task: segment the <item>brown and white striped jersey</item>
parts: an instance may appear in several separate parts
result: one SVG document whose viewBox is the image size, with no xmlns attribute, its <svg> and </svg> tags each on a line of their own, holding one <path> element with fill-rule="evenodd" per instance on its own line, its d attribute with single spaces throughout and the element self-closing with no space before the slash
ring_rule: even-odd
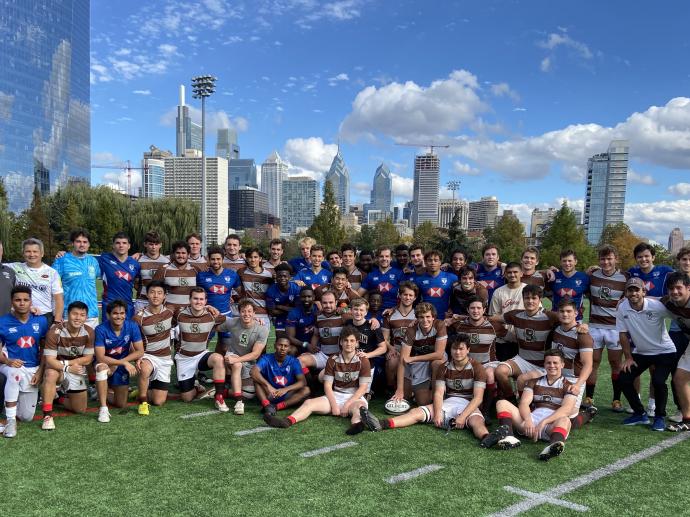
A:
<svg viewBox="0 0 690 517">
<path fill-rule="evenodd" d="M 469 356 L 483 365 L 490 362 L 496 361 L 496 345 L 497 331 L 501 333 L 505 332 L 500 323 L 493 323 L 485 318 L 479 325 L 474 325 L 467 319 L 462 319 L 455 322 L 451 327 L 454 333 L 465 333 L 470 336 L 469 344 L 470 349 Z"/>
<path fill-rule="evenodd" d="M 563 375 L 568 378 L 576 378 L 580 373 L 582 366 L 580 353 L 593 352 L 593 341 L 589 333 L 578 333 L 578 329 L 577 325 L 567 330 L 563 329 L 560 325 L 553 331 L 552 343 L 551 348 L 556 348 L 561 350 L 565 357 L 565 365 L 562 371 Z"/>
<path fill-rule="evenodd" d="M 167 357 L 171 356 L 171 333 L 173 326 L 174 314 L 172 310 L 166 307 L 162 307 L 161 311 L 157 313 L 151 312 L 150 308 L 146 307 L 138 312 L 133 318 L 134 322 L 139 325 L 143 339 L 145 353 L 156 356 Z"/>
<path fill-rule="evenodd" d="M 352 271 L 348 273 L 348 282 L 350 283 L 351 289 L 357 291 L 361 286 L 362 281 L 366 278 L 367 274 L 359 269 L 360 268 L 355 267 Z"/>
<path fill-rule="evenodd" d="M 336 291 L 332 284 L 328 284 L 324 285 L 321 285 L 316 288 L 314 292 L 316 300 L 320 301 L 324 292 L 332 292 L 336 298 L 336 307 L 341 308 L 348 307 L 351 301 L 357 298 L 362 298 L 359 294 L 351 289 L 347 289 L 347 288 L 340 292 Z"/>
<path fill-rule="evenodd" d="M 369 385 L 371 382 L 371 369 L 369 360 L 365 357 L 361 358 L 355 355 L 350 361 L 345 360 L 341 353 L 330 357 L 327 362 L 324 373 L 324 382 L 332 382 L 334 391 L 351 395 L 355 393 L 360 385 Z"/>
<path fill-rule="evenodd" d="M 609 276 L 605 275 L 600 268 L 589 275 L 590 279 L 590 285 L 589 289 L 591 306 L 589 320 L 589 324 L 592 328 L 615 329 L 616 325 L 617 304 L 624 295 L 626 281 L 630 276 L 626 273 L 618 270 Z"/>
<path fill-rule="evenodd" d="M 245 297 L 251 300 L 254 304 L 256 314 L 267 314 L 266 303 L 266 292 L 273 281 L 273 275 L 270 270 L 262 268 L 261 272 L 256 272 L 247 267 L 238 270 L 238 274 L 241 280 Z"/>
<path fill-rule="evenodd" d="M 535 272 L 529 275 L 523 273 L 521 280 L 521 282 L 527 285 L 535 285 L 545 290 L 546 284 L 546 280 L 544 276 L 541 271 L 536 270 Z"/>
<path fill-rule="evenodd" d="M 671 312 L 674 316 L 674 321 L 686 335 L 690 335 L 690 301 L 684 306 L 679 306 L 672 302 L 668 296 L 664 296 L 660 300 L 670 313 Z"/>
<path fill-rule="evenodd" d="M 470 400 L 474 397 L 474 387 L 486 388 L 487 377 L 485 368 L 477 361 L 470 358 L 463 368 L 457 368 L 451 360 L 441 366 L 437 371 L 435 383 L 436 386 L 445 386 L 445 397 L 458 397 Z"/>
<path fill-rule="evenodd" d="M 568 392 L 568 388 L 573 384 L 562 376 L 549 385 L 546 375 L 536 379 L 529 380 L 525 386 L 524 391 L 533 391 L 533 400 L 531 406 L 532 410 L 540 408 L 547 408 L 555 411 L 561 407 L 567 397 L 576 397 Z"/>
<path fill-rule="evenodd" d="M 247 264 L 244 258 L 240 257 L 235 259 L 231 259 L 225 255 L 223 258 L 223 268 L 231 269 L 237 272 L 242 268 L 247 267 Z"/>
<path fill-rule="evenodd" d="M 202 255 L 197 256 L 199 257 L 193 258 L 189 258 L 187 262 L 193 266 L 197 271 L 197 272 L 202 271 L 208 271 L 209 267 L 208 261 L 206 257 Z"/>
<path fill-rule="evenodd" d="M 174 264 L 170 263 L 158 269 L 153 276 L 153 280 L 163 281 L 168 288 L 166 299 L 166 305 L 173 310 L 179 309 L 189 305 L 189 295 L 192 288 L 196 286 L 196 269 L 187 262 L 183 267 L 179 268 Z"/>
<path fill-rule="evenodd" d="M 159 268 L 169 263 L 170 262 L 169 257 L 161 254 L 156 259 L 150 258 L 147 254 L 142 254 L 138 260 L 140 267 L 141 288 L 139 294 L 138 299 L 147 301 L 146 290 L 152 280 L 155 273 Z"/>
<path fill-rule="evenodd" d="M 322 312 L 319 312 L 316 319 L 315 326 L 318 333 L 320 349 L 324 354 L 329 355 L 336 354 L 340 351 L 339 344 L 340 334 L 346 323 L 346 319 L 341 315 L 335 312 L 328 315 Z"/>
<path fill-rule="evenodd" d="M 529 316 L 525 310 L 514 310 L 503 315 L 504 321 L 509 324 L 513 325 L 516 339 L 519 349 L 518 355 L 535 366 L 543 367 L 544 363 L 544 354 L 550 333 L 558 322 L 558 315 L 554 312 L 540 310 L 534 316 Z"/>
<path fill-rule="evenodd" d="M 216 325 L 223 324 L 226 320 L 225 316 L 220 315 L 214 318 L 208 311 L 204 310 L 201 315 L 195 316 L 192 312 L 191 307 L 186 307 L 178 312 L 173 322 L 173 326 L 179 326 L 180 340 L 180 352 L 184 355 L 193 355 L 207 351 L 208 341 Z"/>
<path fill-rule="evenodd" d="M 404 345 L 412 347 L 411 354 L 412 357 L 430 354 L 435 352 L 436 340 L 443 341 L 444 347 L 447 340 L 447 331 L 443 321 L 435 319 L 431 329 L 428 333 L 424 332 L 420 327 L 418 322 L 407 328 Z"/>
<path fill-rule="evenodd" d="M 388 330 L 390 334 L 390 343 L 399 351 L 406 337 L 407 328 L 416 323 L 416 319 L 414 309 L 411 307 L 407 315 L 405 315 L 400 311 L 400 307 L 396 306 L 393 311 L 385 316 L 382 327 L 383 328 Z"/>
<path fill-rule="evenodd" d="M 44 351 L 44 355 L 48 357 L 55 357 L 59 360 L 70 360 L 94 354 L 94 332 L 92 328 L 87 325 L 83 325 L 79 330 L 76 336 L 71 336 L 64 323 L 54 323 L 47 332 Z"/>
<path fill-rule="evenodd" d="M 270 272 L 275 279 L 275 267 L 280 264 L 287 264 L 287 262 L 282 260 L 277 264 L 273 264 L 268 260 L 264 260 L 262 263 L 262 267 Z"/>
</svg>

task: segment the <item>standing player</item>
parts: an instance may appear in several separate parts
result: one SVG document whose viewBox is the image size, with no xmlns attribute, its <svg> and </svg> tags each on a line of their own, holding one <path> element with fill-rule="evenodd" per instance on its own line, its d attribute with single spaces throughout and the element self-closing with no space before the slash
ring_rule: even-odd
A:
<svg viewBox="0 0 690 517">
<path fill-rule="evenodd" d="M 675 401 L 680 409 L 680 422 L 673 418 L 673 423 L 666 428 L 672 432 L 684 431 L 690 431 L 690 353 L 686 350 L 680 351 L 676 349 L 676 366 L 673 372 L 673 384 Z M 668 276 L 667 287 L 669 294 L 661 299 L 665 306 L 675 317 L 674 321 L 686 338 L 690 335 L 690 278 L 686 273 L 676 272 Z"/>
<path fill-rule="evenodd" d="M 330 250 L 326 255 L 326 260 L 329 264 L 331 270 L 337 267 L 342 267 L 342 258 L 338 250 Z"/>
<path fill-rule="evenodd" d="M 318 286 L 315 290 L 316 299 L 320 301 L 322 294 L 326 291 L 332 291 L 336 297 L 336 303 L 339 308 L 345 308 L 349 306 L 351 301 L 361 296 L 352 289 L 348 287 L 348 274 L 346 269 L 342 267 L 334 267 L 332 271 L 332 276 L 331 283 L 329 284 Z"/>
<path fill-rule="evenodd" d="M 419 275 L 423 275 L 426 271 L 424 261 L 424 250 L 422 246 L 418 244 L 412 244 L 409 248 L 409 262 L 404 272 L 404 280 L 414 281 L 415 277 Z"/>
<path fill-rule="evenodd" d="M 301 256 L 293 258 L 288 261 L 289 264 L 292 268 L 294 276 L 303 269 L 309 269 L 312 264 L 310 259 L 311 255 L 311 248 L 317 243 L 312 237 L 304 237 L 297 242 L 300 249 Z"/>
<path fill-rule="evenodd" d="M 387 385 L 391 396 L 397 386 L 396 378 L 397 374 L 401 348 L 406 336 L 407 328 L 413 325 L 416 321 L 413 305 L 418 295 L 418 288 L 413 282 L 404 281 L 400 283 L 398 291 L 398 305 L 390 312 L 385 315 L 382 327 L 383 336 L 387 344 L 386 364 L 385 362 L 386 371 Z"/>
<path fill-rule="evenodd" d="M 347 270 L 348 276 L 348 281 L 352 290 L 357 291 L 360 287 L 364 277 L 367 275 L 356 266 L 356 247 L 350 243 L 346 243 L 341 246 L 342 265 Z"/>
<path fill-rule="evenodd" d="M 375 266 L 374 253 L 369 250 L 361 250 L 358 258 L 357 267 L 365 276 L 369 274 Z"/>
<path fill-rule="evenodd" d="M 142 337 L 138 325 L 131 320 L 127 318 L 127 303 L 122 300 L 114 300 L 106 306 L 107 317 L 102 324 L 98 325 L 95 331 L 96 387 L 98 395 L 99 405 L 98 421 L 102 423 L 108 423 L 110 419 L 108 403 L 118 408 L 125 408 L 127 403 L 130 376 L 135 376 L 137 371 L 134 363 L 142 357 L 144 353 Z M 114 393 L 109 397 L 108 389 L 110 385 Z"/>
<path fill-rule="evenodd" d="M 84 413 L 87 406 L 87 393 L 88 379 L 85 367 L 93 362 L 94 354 L 94 329 L 86 324 L 89 309 L 85 303 L 76 300 L 68 305 L 67 316 L 64 322 L 55 324 L 51 327 L 47 335 L 44 353 L 45 361 L 42 396 L 43 421 L 42 430 L 55 430 L 55 424 L 52 416 L 53 402 L 59 384 L 66 393 L 64 400 L 64 405 L 67 409 L 76 413 Z"/>
<path fill-rule="evenodd" d="M 363 431 L 364 427 L 361 421 L 359 408 L 368 406 L 364 395 L 368 389 L 371 379 L 370 365 L 367 359 L 358 357 L 356 353 L 357 345 L 356 331 L 350 327 L 345 327 L 340 337 L 341 352 L 328 359 L 325 369 L 324 382 L 324 389 L 325 395 L 317 398 L 308 399 L 294 412 L 284 419 L 265 413 L 263 418 L 270 427 L 286 428 L 306 419 L 313 413 L 325 415 L 329 414 L 346 418 L 351 416 L 351 425 L 345 433 L 349 435 L 354 435 Z"/>
<path fill-rule="evenodd" d="M 300 287 L 296 284 L 290 281 L 290 277 L 291 267 L 286 263 L 278 264 L 274 269 L 275 282 L 269 286 L 266 295 L 266 307 L 272 321 L 275 331 L 276 339 L 280 337 L 287 337 L 287 317 L 289 313 L 294 307 L 300 293 Z"/>
<path fill-rule="evenodd" d="M 516 262 L 511 262 L 505 266 L 504 274 L 505 284 L 495 290 L 492 298 L 489 310 L 489 316 L 502 315 L 513 310 L 519 310 L 524 309 L 522 293 L 525 284 L 521 281 L 522 275 L 521 265 Z M 506 325 L 506 333 L 497 339 L 498 347 L 498 356 L 499 360 L 506 360 L 516 355 L 518 350 L 514 330 L 511 325 Z"/>
<path fill-rule="evenodd" d="M 300 289 L 299 302 L 296 307 L 289 312 L 286 321 L 286 333 L 291 345 L 291 355 L 298 355 L 307 351 L 314 335 L 316 318 L 319 311 L 317 307 L 314 303 L 314 292 L 311 287 L 307 286 Z"/>
<path fill-rule="evenodd" d="M 0 345 L 4 353 L 0 353 L 0 372 L 7 378 L 4 389 L 5 411 L 7 422 L 3 433 L 6 438 L 14 438 L 17 433 L 17 418 L 22 421 L 31 421 L 34 417 L 38 396 L 38 390 L 43 374 L 43 369 L 40 358 L 40 349 L 49 326 L 45 317 L 31 314 L 32 300 L 32 289 L 25 285 L 16 285 L 11 292 L 12 313 L 0 317 Z"/>
<path fill-rule="evenodd" d="M 402 271 L 391 267 L 391 248 L 387 246 L 383 246 L 377 251 L 378 266 L 369 273 L 362 283 L 359 292 L 360 296 L 364 296 L 369 292 L 378 292 L 383 297 L 383 308 L 385 309 L 394 307 L 397 303 L 398 286 L 402 279 Z"/>
<path fill-rule="evenodd" d="M 283 259 L 284 247 L 284 242 L 280 239 L 272 239 L 269 243 L 269 258 L 263 262 L 263 267 L 271 272 L 275 277 L 275 269 L 278 265 L 286 263 Z"/>
<path fill-rule="evenodd" d="M 660 298 L 664 295 L 664 291 L 666 283 L 666 277 L 673 272 L 672 267 L 665 265 L 654 265 L 655 253 L 654 247 L 647 243 L 640 243 L 634 247 L 633 252 L 637 265 L 629 269 L 628 272 L 631 277 L 640 278 L 644 284 L 646 294 L 645 296 L 651 298 Z"/>
<path fill-rule="evenodd" d="M 140 264 L 128 255 L 131 246 L 129 238 L 124 232 L 118 232 L 113 237 L 112 252 L 101 254 L 98 259 L 103 279 L 103 289 L 102 302 L 103 308 L 115 300 L 123 300 L 127 305 L 127 317 L 131 318 L 134 314 L 134 306 L 132 300 L 132 293 L 136 277 L 140 275 Z M 107 311 L 103 311 L 103 319 L 107 318 Z"/>
<path fill-rule="evenodd" d="M 153 280 L 148 284 L 148 305 L 139 311 L 134 318 L 134 322 L 139 326 L 144 346 L 144 354 L 136 363 L 138 374 L 138 415 L 149 416 L 149 402 L 155 406 L 162 406 L 167 399 L 173 362 L 171 356 L 171 337 L 174 315 L 173 311 L 165 306 L 166 288 L 162 281 Z"/>
<path fill-rule="evenodd" d="M 154 231 L 148 231 L 144 238 L 144 243 L 145 253 L 138 257 L 138 261 L 140 265 L 140 274 L 138 280 L 135 285 L 137 293 L 137 299 L 135 303 L 135 309 L 137 312 L 147 306 L 147 287 L 153 278 L 156 271 L 170 262 L 170 258 L 160 253 L 162 242 L 159 234 Z"/>
<path fill-rule="evenodd" d="M 53 267 L 61 277 L 64 294 L 64 302 L 66 307 L 70 306 L 73 302 L 78 301 L 85 303 L 88 307 L 88 311 L 86 324 L 93 329 L 98 325 L 99 315 L 96 281 L 101 275 L 100 267 L 97 259 L 88 253 L 90 245 L 90 235 L 84 228 L 70 232 L 70 240 L 73 246 L 73 250 L 54 261 Z M 67 310 L 63 316 L 67 318 Z"/>
<path fill-rule="evenodd" d="M 197 270 L 188 262 L 189 252 L 189 245 L 184 241 L 177 241 L 171 245 L 171 262 L 157 270 L 153 276 L 153 280 L 163 282 L 167 289 L 166 303 L 168 307 L 175 311 L 188 306 L 190 290 L 196 286 Z"/>
<path fill-rule="evenodd" d="M 16 274 L 12 268 L 2 263 L 3 249 L 2 241 L 0 241 L 0 316 L 10 313 L 11 301 L 10 293 L 16 282 Z M 0 387 L 2 384 L 0 381 Z"/>
<path fill-rule="evenodd" d="M 584 272 L 576 270 L 577 262 L 577 255 L 573 250 L 567 249 L 560 252 L 560 261 L 561 269 L 555 273 L 555 278 L 549 285 L 553 295 L 552 303 L 553 307 L 557 307 L 562 298 L 569 297 L 576 303 L 578 314 L 577 320 L 581 321 L 583 317 L 583 298 L 585 293 L 589 291 L 590 280 L 589 276 Z"/>
<path fill-rule="evenodd" d="M 293 281 L 301 286 L 307 285 L 315 289 L 319 286 L 330 283 L 332 276 L 330 271 L 322 267 L 324 256 L 324 247 L 320 245 L 313 245 L 310 250 L 310 255 L 311 267 L 299 270 L 293 277 Z"/>
<path fill-rule="evenodd" d="M 489 302 L 491 302 L 492 297 L 495 290 L 504 284 L 503 274 L 499 260 L 499 252 L 496 245 L 489 243 L 482 248 L 482 262 L 477 265 L 477 272 L 476 279 L 478 283 L 487 289 Z"/>
<path fill-rule="evenodd" d="M 458 281 L 458 277 L 454 274 L 441 271 L 442 257 L 440 252 L 433 250 L 428 252 L 424 256 L 424 260 L 426 267 L 426 273 L 415 277 L 414 281 L 419 289 L 421 301 L 431 303 L 435 308 L 440 319 L 444 319 L 449 308 L 452 286 Z"/>
<path fill-rule="evenodd" d="M 529 285 L 535 285 L 543 289 L 546 289 L 546 281 L 550 271 L 539 271 L 535 268 L 539 265 L 540 255 L 539 249 L 533 246 L 528 246 L 523 252 L 521 258 L 522 278 L 522 282 Z"/>
<path fill-rule="evenodd" d="M 267 328 L 270 328 L 270 321 L 266 305 L 266 293 L 269 287 L 273 282 L 273 273 L 262 266 L 263 253 L 258 248 L 249 248 L 245 253 L 246 267 L 239 270 L 238 274 L 242 283 L 241 291 L 246 298 L 250 300 L 254 305 L 256 317 L 260 319 Z"/>
<path fill-rule="evenodd" d="M 466 251 L 460 249 L 456 249 L 452 251 L 450 263 L 445 265 L 444 270 L 450 272 L 454 273 L 459 279 L 460 275 L 460 271 L 468 264 L 467 255 Z"/>
<path fill-rule="evenodd" d="M 409 255 L 409 247 L 405 244 L 400 244 L 395 247 L 394 252 L 395 260 L 391 266 L 397 269 L 404 270 L 408 266 L 410 258 Z"/>
<path fill-rule="evenodd" d="M 207 258 L 202 253 L 202 243 L 201 236 L 196 233 L 192 233 L 186 236 L 185 240 L 189 246 L 190 250 L 189 255 L 189 263 L 201 272 L 207 268 Z"/>
<path fill-rule="evenodd" d="M 454 314 L 467 315 L 468 300 L 478 297 L 488 304 L 488 292 L 485 287 L 476 281 L 476 272 L 472 267 L 466 266 L 460 270 L 458 283 L 453 287 L 453 291 L 451 297 L 451 309 Z"/>
<path fill-rule="evenodd" d="M 286 337 L 277 337 L 275 341 L 275 353 L 263 355 L 252 368 L 250 373 L 264 414 L 273 415 L 278 411 L 297 405 L 309 396 L 310 391 L 306 384 L 306 380 L 301 371 L 301 366 L 296 358 L 289 355 L 290 343 Z"/>
<path fill-rule="evenodd" d="M 226 237 L 224 244 L 225 254 L 223 261 L 223 267 L 238 272 L 241 268 L 246 267 L 246 262 L 240 252 L 241 246 L 239 235 L 231 234 Z M 237 302 L 240 297 L 239 291 L 234 289 L 233 288 L 232 295 L 231 309 L 233 314 L 237 314 Z"/>
<path fill-rule="evenodd" d="M 221 315 L 229 317 L 232 315 L 231 306 L 231 297 L 233 289 L 237 289 L 241 287 L 241 281 L 238 274 L 232 269 L 223 267 L 223 251 L 218 247 L 213 247 L 208 250 L 208 254 L 210 267 L 205 271 L 198 272 L 196 276 L 196 285 L 202 287 L 206 292 L 209 305 L 217 309 Z"/>
</svg>

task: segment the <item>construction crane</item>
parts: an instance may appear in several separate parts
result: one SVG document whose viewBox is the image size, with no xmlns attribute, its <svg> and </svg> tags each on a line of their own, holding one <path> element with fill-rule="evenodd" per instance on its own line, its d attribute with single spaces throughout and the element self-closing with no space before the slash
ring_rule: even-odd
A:
<svg viewBox="0 0 690 517">
<path fill-rule="evenodd" d="M 91 169 L 96 168 L 126 171 L 127 175 L 127 190 L 126 194 L 131 197 L 132 195 L 132 170 L 137 170 L 146 171 L 149 167 L 132 167 L 130 160 L 126 160 L 126 164 L 112 165 L 91 165 Z"/>
<path fill-rule="evenodd" d="M 433 154 L 434 147 L 435 148 L 448 148 L 451 146 L 447 145 L 437 145 L 432 142 L 430 144 L 426 143 L 422 144 L 404 143 L 396 143 L 395 145 L 401 146 L 420 147 L 429 147 L 430 149 L 430 153 Z"/>
</svg>

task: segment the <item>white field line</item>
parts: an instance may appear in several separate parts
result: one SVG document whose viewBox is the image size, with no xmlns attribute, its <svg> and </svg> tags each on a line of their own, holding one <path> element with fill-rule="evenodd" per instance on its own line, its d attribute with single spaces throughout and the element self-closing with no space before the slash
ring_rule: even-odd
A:
<svg viewBox="0 0 690 517">
<path fill-rule="evenodd" d="M 432 464 L 411 471 L 402 473 L 385 479 L 388 484 L 395 484 L 401 482 L 410 480 L 425 474 L 440 470 L 445 467 L 440 465 Z"/>
<path fill-rule="evenodd" d="M 272 429 L 274 428 L 263 426 L 259 427 L 235 432 L 234 435 L 237 436 L 243 436 L 262 432 L 274 430 Z"/>
<path fill-rule="evenodd" d="M 331 446 L 309 451 L 304 452 L 299 454 L 300 456 L 306 458 L 328 453 L 333 451 L 358 445 L 358 442 L 349 441 L 345 442 Z"/>
<path fill-rule="evenodd" d="M 194 418 L 202 416 L 206 416 L 220 413 L 220 411 L 216 410 L 209 410 L 211 411 L 207 411 L 189 414 L 183 415 L 179 418 L 185 419 Z"/>
</svg>

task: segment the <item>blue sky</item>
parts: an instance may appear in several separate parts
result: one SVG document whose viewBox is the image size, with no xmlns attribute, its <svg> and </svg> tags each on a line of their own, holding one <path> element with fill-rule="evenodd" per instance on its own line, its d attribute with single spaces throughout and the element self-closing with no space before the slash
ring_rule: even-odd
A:
<svg viewBox="0 0 690 517">
<path fill-rule="evenodd" d="M 174 122 L 179 83 L 188 86 L 192 76 L 207 72 L 218 76 L 217 92 L 207 103 L 207 152 L 214 152 L 216 127 L 234 127 L 238 132 L 242 156 L 261 162 L 275 149 L 291 164 L 291 174 L 309 174 L 320 178 L 330 164 L 338 141 L 351 174 L 351 202 L 367 201 L 374 171 L 383 160 L 393 170 L 396 204 L 411 198 L 414 148 L 394 144 L 434 142 L 452 146 L 441 152 L 443 182 L 460 179 L 461 197 L 471 200 L 492 194 L 527 222 L 532 207 L 558 206 L 564 198 L 577 208 L 582 206 L 587 157 L 605 151 L 612 138 L 630 139 L 631 159 L 625 221 L 640 234 L 664 243 L 674 225 L 689 233 L 684 219 L 690 208 L 690 53 L 687 23 L 690 7 L 687 2 L 440 1 L 436 2 L 359 0 L 147 1 L 92 1 L 92 163 L 138 162 L 149 145 L 175 150 Z M 125 183 L 115 172 L 93 169 L 94 183 Z"/>
</svg>

